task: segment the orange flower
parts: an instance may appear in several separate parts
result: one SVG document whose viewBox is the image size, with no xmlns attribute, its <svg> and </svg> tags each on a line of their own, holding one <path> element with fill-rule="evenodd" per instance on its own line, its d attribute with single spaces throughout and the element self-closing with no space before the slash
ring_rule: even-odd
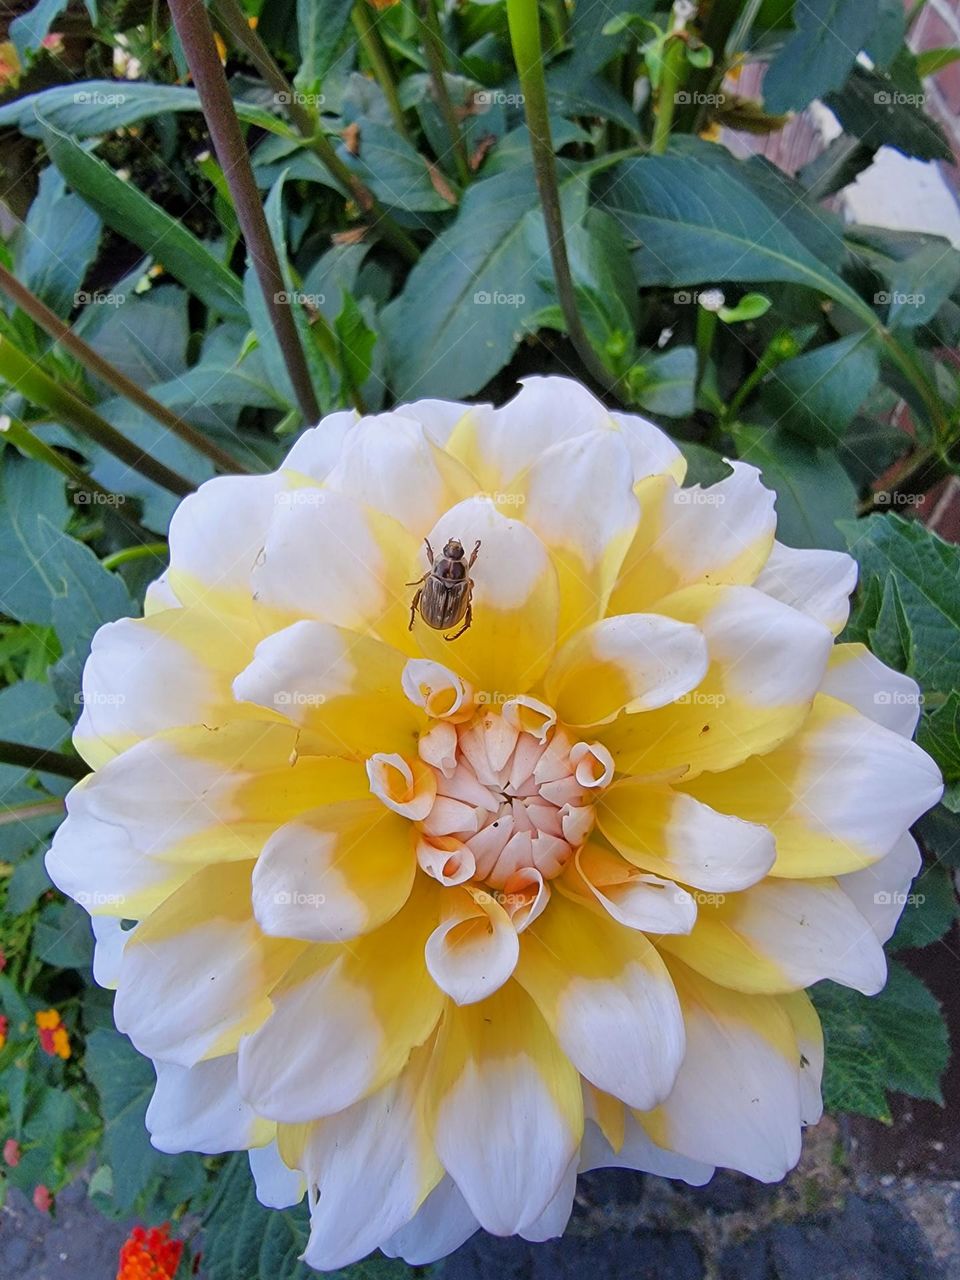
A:
<svg viewBox="0 0 960 1280">
<path fill-rule="evenodd" d="M 48 1054 L 65 1060 L 71 1056 L 71 1047 L 68 1033 L 56 1009 L 38 1011 L 35 1016 L 41 1047 Z"/>
<path fill-rule="evenodd" d="M 184 1242 L 169 1240 L 169 1224 L 164 1223 L 161 1227 L 147 1229 L 139 1225 L 135 1227 L 121 1248 L 119 1256 L 119 1265 L 116 1280 L 171 1280 L 179 1266 Z"/>
<path fill-rule="evenodd" d="M 7 1017 L 3 1015 L 0 1015 L 0 1050 L 2 1050 L 7 1041 L 9 1026 L 9 1021 Z"/>
</svg>

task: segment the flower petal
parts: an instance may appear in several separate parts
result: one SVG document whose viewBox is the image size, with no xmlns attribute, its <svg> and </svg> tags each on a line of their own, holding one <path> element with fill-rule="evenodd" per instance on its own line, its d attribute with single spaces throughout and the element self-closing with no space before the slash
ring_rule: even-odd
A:
<svg viewBox="0 0 960 1280">
<path fill-rule="evenodd" d="M 869 866 L 853 873 L 837 876 L 837 884 L 854 904 L 881 943 L 885 943 L 892 937 L 904 908 L 908 903 L 913 880 L 921 870 L 922 860 L 917 843 L 909 833 L 905 833 L 887 854 Z"/>
<path fill-rule="evenodd" d="M 546 676 L 547 693 L 563 721 L 578 726 L 608 723 L 622 712 L 632 714 L 668 705 L 700 684 L 707 672 L 708 658 L 706 639 L 698 627 L 656 614 L 629 614 L 604 619 L 578 632 L 559 651 Z"/>
<path fill-rule="evenodd" d="M 271 994 L 273 1009 L 266 1021 L 240 1047 L 240 1089 L 261 1115 L 294 1125 L 341 1111 L 391 1081 L 403 1067 L 412 1048 L 428 1039 L 440 1015 L 445 999 L 427 972 L 422 952 L 436 912 L 431 887 L 421 883 L 405 908 L 384 926 L 352 942 L 348 948 L 336 945 L 311 947 Z"/>
<path fill-rule="evenodd" d="M 872 996 L 882 988 L 886 979 L 885 956 L 872 931 L 834 879 L 785 880 L 770 878 L 741 893 L 729 895 L 716 903 L 701 902 L 696 925 L 690 935 L 669 935 L 658 939 L 661 948 L 723 985 L 743 992 L 773 994 L 793 991 L 828 978 Z"/>
<path fill-rule="evenodd" d="M 822 692 L 851 706 L 871 720 L 907 738 L 912 738 L 918 723 L 923 700 L 919 686 L 912 678 L 889 667 L 878 659 L 862 643 L 836 644 L 831 653 L 830 662 L 821 687 Z"/>
<path fill-rule="evenodd" d="M 718 986 L 674 963 L 670 969 L 680 998 L 687 1035 L 687 1050 L 670 1097 L 656 1110 L 637 1117 L 655 1144 L 701 1162 L 738 1170 L 763 1182 L 778 1182 L 800 1157 L 802 1112 L 799 1079 L 799 1051 L 791 1023 L 781 1003 L 773 997 L 745 996 Z"/>
<path fill-rule="evenodd" d="M 690 587 L 659 603 L 661 611 L 700 628 L 707 640 L 711 666 L 699 687 L 670 706 L 638 715 L 625 716 L 596 732 L 613 754 L 619 771 L 652 776 L 694 776 L 704 770 L 724 771 L 755 754 L 767 752 L 795 732 L 805 717 L 826 668 L 832 638 L 825 626 L 747 586 Z"/>
<path fill-rule="evenodd" d="M 423 720 L 398 694 L 406 656 L 391 646 L 353 631 L 312 620 L 301 620 L 259 642 L 251 659 L 233 681 L 233 695 L 242 702 L 250 702 L 283 716 L 309 733 L 312 750 L 331 754 L 368 755 L 377 750 L 407 750 Z"/>
<path fill-rule="evenodd" d="M 883 856 L 910 825 L 938 801 L 943 789 L 937 765 L 917 745 L 864 717 L 844 703 L 820 694 L 801 730 L 776 750 L 748 761 L 721 776 L 703 774 L 685 788 L 702 801 L 770 828 L 778 846 L 773 875 L 796 878 L 856 871 Z"/>
<path fill-rule="evenodd" d="M 410 1266 L 425 1266 L 446 1256 L 454 1251 L 479 1229 L 479 1224 L 453 1180 L 445 1174 L 409 1222 L 380 1244 L 381 1251 L 388 1257 L 402 1257 Z"/>
<path fill-rule="evenodd" d="M 160 1061 L 154 1063 L 157 1084 L 146 1112 L 145 1121 L 153 1147 L 167 1153 L 194 1152 L 213 1154 L 246 1149 L 267 1138 L 273 1126 L 261 1120 L 240 1095 L 237 1082 L 237 1055 L 226 1055 L 187 1067 Z"/>
<path fill-rule="evenodd" d="M 250 862 L 211 866 L 198 871 L 133 931 L 124 949 L 113 1016 L 118 1029 L 128 1035 L 141 1053 L 189 1068 L 204 1059 L 234 1052 L 241 1038 L 259 1026 L 271 1011 L 266 995 L 303 948 L 300 943 L 263 938 L 250 912 Z"/>
<path fill-rule="evenodd" d="M 857 562 L 846 553 L 822 549 L 796 549 L 774 541 L 770 555 L 753 584 L 755 588 L 807 614 L 829 628 L 833 634 L 838 634 L 845 626 L 849 613 L 849 598 L 856 585 L 858 570 Z"/>
<path fill-rule="evenodd" d="M 301 1202 L 306 1190 L 306 1180 L 299 1170 L 290 1168 L 281 1157 L 276 1140 L 262 1147 L 250 1149 L 249 1155 L 250 1168 L 254 1179 L 257 1199 L 265 1207 L 279 1209 L 289 1208 Z"/>
<path fill-rule="evenodd" d="M 771 868 L 776 857 L 774 837 L 765 827 L 722 814 L 682 792 L 629 778 L 615 782 L 599 799 L 596 807 L 597 823 L 603 834 L 625 858 L 636 866 L 709 892 L 728 892 L 743 889 L 760 880 Z"/>
<path fill-rule="evenodd" d="M 410 893 L 416 871 L 415 834 L 410 824 L 371 798 L 331 804 L 309 812 L 280 828 L 268 840 L 254 868 L 252 890 L 254 915 L 267 935 L 321 942 L 350 940 L 383 924 L 402 908 Z"/>
<path fill-rule="evenodd" d="M 495 898 L 481 889 L 456 891 L 442 894 L 443 919 L 427 940 L 425 951 L 426 966 L 437 985 L 459 1005 L 473 1003 L 485 999 L 505 983 L 513 973 L 519 954 L 519 940 L 509 915 Z"/>
<path fill-rule="evenodd" d="M 652 1107 L 668 1094 L 683 1055 L 684 1038 L 680 1010 L 667 971 L 652 945 L 644 936 L 555 893 L 546 911 L 525 931 L 516 978 L 529 992 L 569 1058 L 580 1073 L 599 1088 L 637 1107 Z"/>
<path fill-rule="evenodd" d="M 775 494 L 763 486 L 758 469 L 743 463 L 732 463 L 733 474 L 706 489 L 698 485 L 683 490 L 675 482 L 656 479 L 637 486 L 643 514 L 611 598 L 610 608 L 613 613 L 629 613 L 647 610 L 661 598 L 687 586 L 704 583 L 715 585 L 752 583 L 771 552 L 776 524 L 774 509 Z"/>
<path fill-rule="evenodd" d="M 516 983 L 511 981 L 482 1003 L 449 1008 L 444 1016 L 427 1085 L 435 1150 L 482 1227 L 496 1235 L 510 1235 L 537 1221 L 555 1197 L 580 1141 L 582 1130 L 582 1099 L 579 1078 L 532 1003 Z"/>
<path fill-rule="evenodd" d="M 302 1258 L 308 1265 L 323 1270 L 336 1270 L 360 1260 L 408 1223 L 444 1174 L 423 1130 L 422 1103 L 423 1077 L 430 1051 L 416 1051 L 405 1070 L 381 1089 L 334 1116 L 319 1121 L 312 1126 L 305 1145 L 303 1163 L 311 1190 L 310 1236 Z"/>
<path fill-rule="evenodd" d="M 621 1145 L 615 1150 L 594 1120 L 586 1123 L 581 1155 L 580 1172 L 601 1168 L 625 1168 L 680 1180 L 692 1186 L 704 1186 L 715 1173 L 715 1167 L 658 1147 L 631 1113 L 627 1112 L 625 1119 L 625 1133 Z"/>
<path fill-rule="evenodd" d="M 643 872 L 601 846 L 588 844 L 576 854 L 573 871 L 564 877 L 564 887 L 576 886 L 574 891 L 585 897 L 590 896 L 619 924 L 656 935 L 667 933 L 690 933 L 696 918 L 696 902 L 690 892 L 671 881 Z"/>
</svg>

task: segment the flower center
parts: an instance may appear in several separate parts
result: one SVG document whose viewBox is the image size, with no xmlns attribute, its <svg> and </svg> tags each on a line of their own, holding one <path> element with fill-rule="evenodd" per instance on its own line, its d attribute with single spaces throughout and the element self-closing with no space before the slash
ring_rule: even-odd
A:
<svg viewBox="0 0 960 1280">
<path fill-rule="evenodd" d="M 421 834 L 418 856 L 423 869 L 448 885 L 474 881 L 500 891 L 523 872 L 538 873 L 537 880 L 557 877 L 588 836 L 594 823 L 593 798 L 613 777 L 613 760 L 603 745 L 575 742 L 547 707 L 530 699 L 512 699 L 500 709 L 485 707 L 463 722 L 435 721 L 420 740 L 419 753 L 434 775 L 437 793 L 429 813 L 418 823 Z"/>
</svg>

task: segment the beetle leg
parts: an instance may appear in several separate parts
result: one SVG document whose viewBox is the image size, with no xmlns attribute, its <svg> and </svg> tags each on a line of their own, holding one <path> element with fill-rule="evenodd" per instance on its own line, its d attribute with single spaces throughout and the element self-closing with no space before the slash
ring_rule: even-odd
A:
<svg viewBox="0 0 960 1280">
<path fill-rule="evenodd" d="M 410 615 L 410 620 L 408 630 L 412 631 L 414 626 L 417 611 L 422 593 L 422 586 L 415 594 L 411 604 Z"/>
<path fill-rule="evenodd" d="M 434 565 L 434 554 L 430 542 L 426 537 L 424 539 L 428 560 L 431 567 Z"/>
<path fill-rule="evenodd" d="M 407 586 L 419 586 L 425 582 L 430 575 L 430 570 L 419 579 L 411 582 L 404 583 Z"/>
<path fill-rule="evenodd" d="M 465 612 L 463 625 L 455 634 L 444 637 L 448 642 L 455 640 L 464 634 L 468 630 L 472 623 L 472 593 L 474 584 L 472 579 L 468 579 L 469 586 L 468 589 L 467 604 Z"/>
<path fill-rule="evenodd" d="M 467 563 L 467 569 L 472 568 L 476 560 L 481 544 L 481 540 L 477 540 Z"/>
</svg>

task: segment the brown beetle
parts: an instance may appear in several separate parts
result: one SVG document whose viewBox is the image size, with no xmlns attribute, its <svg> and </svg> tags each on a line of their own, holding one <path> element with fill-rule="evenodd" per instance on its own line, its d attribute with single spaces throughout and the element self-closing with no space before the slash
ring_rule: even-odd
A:
<svg viewBox="0 0 960 1280">
<path fill-rule="evenodd" d="M 481 543 L 478 539 L 469 558 L 464 564 L 464 547 L 458 539 L 452 538 L 446 542 L 441 556 L 436 560 L 429 540 L 424 539 L 430 567 L 420 580 L 405 584 L 419 587 L 412 601 L 409 629 L 413 629 L 417 611 L 428 626 L 436 630 L 444 630 L 455 625 L 463 619 L 463 625 L 455 634 L 444 637 L 449 641 L 455 640 L 469 628 L 472 622 L 472 596 L 474 583 L 467 573 L 476 560 Z"/>
</svg>

